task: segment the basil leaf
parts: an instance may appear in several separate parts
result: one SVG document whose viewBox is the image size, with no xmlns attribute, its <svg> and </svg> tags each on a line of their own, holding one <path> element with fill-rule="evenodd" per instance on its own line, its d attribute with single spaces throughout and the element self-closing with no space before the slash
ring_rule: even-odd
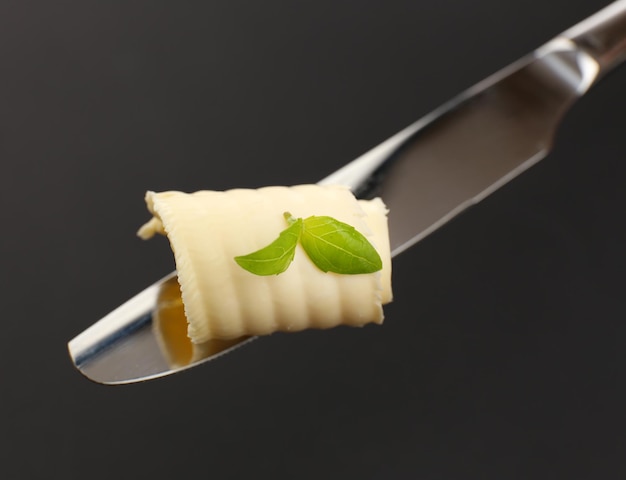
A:
<svg viewBox="0 0 626 480">
<path fill-rule="evenodd" d="M 324 272 L 332 272 L 342 274 L 361 274 L 375 272 L 382 269 L 382 261 L 378 253 L 368 240 L 352 226 L 327 216 L 311 216 L 304 220 L 301 236 L 301 243 L 306 253 L 317 267 Z"/>
<path fill-rule="evenodd" d="M 290 223 L 289 227 L 282 231 L 277 239 L 267 246 L 259 250 L 247 255 L 235 257 L 235 261 L 244 269 L 254 274 L 264 276 L 277 275 L 285 271 L 293 260 L 295 253 L 296 246 L 299 240 L 302 231 L 303 223 L 302 219 L 298 219 Z"/>
</svg>

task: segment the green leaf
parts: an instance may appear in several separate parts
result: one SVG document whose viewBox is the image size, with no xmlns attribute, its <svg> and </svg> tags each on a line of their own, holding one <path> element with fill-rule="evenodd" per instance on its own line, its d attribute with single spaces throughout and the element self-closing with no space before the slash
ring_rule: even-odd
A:
<svg viewBox="0 0 626 480">
<path fill-rule="evenodd" d="M 277 275 L 285 271 L 293 260 L 295 253 L 296 246 L 299 240 L 303 226 L 303 222 L 301 218 L 288 223 L 290 223 L 289 227 L 282 231 L 277 239 L 267 246 L 259 250 L 247 255 L 235 257 L 235 261 L 244 269 L 254 274 L 264 276 Z"/>
<path fill-rule="evenodd" d="M 324 272 L 332 272 L 342 274 L 361 274 L 375 272 L 382 269 L 382 261 L 378 253 L 368 240 L 352 226 L 327 216 L 312 216 L 304 219 L 301 237 L 301 243 L 306 253 L 317 267 Z"/>
<path fill-rule="evenodd" d="M 382 269 L 382 261 L 378 253 L 368 240 L 352 226 L 327 216 L 312 216 L 305 219 L 295 218 L 288 212 L 284 212 L 284 218 L 289 226 L 281 232 L 278 238 L 266 247 L 247 255 L 235 257 L 235 261 L 244 269 L 256 275 L 277 275 L 285 271 L 293 260 L 298 242 L 302 243 L 303 248 L 313 263 L 324 272 L 332 272 L 342 274 L 363 274 L 376 272 Z"/>
</svg>

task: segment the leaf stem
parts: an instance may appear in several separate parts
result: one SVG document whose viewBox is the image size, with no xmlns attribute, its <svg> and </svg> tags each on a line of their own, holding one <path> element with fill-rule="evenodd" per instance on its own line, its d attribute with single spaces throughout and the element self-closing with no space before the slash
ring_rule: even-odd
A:
<svg viewBox="0 0 626 480">
<path fill-rule="evenodd" d="M 284 212 L 283 215 L 289 226 L 293 225 L 298 219 L 294 218 L 293 215 L 289 212 Z"/>
</svg>

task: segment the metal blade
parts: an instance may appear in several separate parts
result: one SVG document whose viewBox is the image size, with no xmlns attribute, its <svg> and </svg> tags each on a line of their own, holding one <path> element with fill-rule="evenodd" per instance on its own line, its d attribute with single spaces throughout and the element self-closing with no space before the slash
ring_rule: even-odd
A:
<svg viewBox="0 0 626 480">
<path fill-rule="evenodd" d="M 326 178 L 321 183 L 349 184 L 357 194 L 368 197 L 381 196 L 390 209 L 389 221 L 392 250 L 394 255 L 403 251 L 448 221 L 467 207 L 479 201 L 544 157 L 550 149 L 554 134 L 563 115 L 571 104 L 586 91 L 596 78 L 599 70 L 596 61 L 566 39 L 554 41 L 506 69 L 490 77 L 353 162 Z"/>
<path fill-rule="evenodd" d="M 597 79 L 599 64 L 568 39 L 556 39 L 520 61 L 487 79 L 320 182 L 349 185 L 359 197 L 382 196 L 390 209 L 390 230 L 393 255 L 400 253 L 471 205 L 479 201 L 543 157 L 549 150 L 556 127 L 565 111 Z M 170 368 L 162 355 L 151 329 L 152 316 L 160 286 L 169 276 L 139 294 L 69 342 L 69 352 L 77 369 L 93 381 L 108 384 L 132 383 L 171 374 L 204 363 L 232 350 L 236 346 L 183 368 Z"/>
</svg>

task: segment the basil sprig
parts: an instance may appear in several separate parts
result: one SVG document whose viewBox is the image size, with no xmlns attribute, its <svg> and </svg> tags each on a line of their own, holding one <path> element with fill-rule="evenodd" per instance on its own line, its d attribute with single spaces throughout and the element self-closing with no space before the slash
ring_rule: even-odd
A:
<svg viewBox="0 0 626 480">
<path fill-rule="evenodd" d="M 293 217 L 289 212 L 285 212 L 284 216 L 289 226 L 279 234 L 279 237 L 267 246 L 247 255 L 235 257 L 235 261 L 244 269 L 254 274 L 263 276 L 277 275 L 285 271 L 293 260 L 297 243 L 301 242 L 302 247 L 313 263 L 324 272 L 332 272 L 340 274 L 361 274 L 372 273 L 382 269 L 382 261 L 377 251 L 365 237 L 352 226 L 328 216 L 311 216 L 305 219 Z"/>
</svg>

